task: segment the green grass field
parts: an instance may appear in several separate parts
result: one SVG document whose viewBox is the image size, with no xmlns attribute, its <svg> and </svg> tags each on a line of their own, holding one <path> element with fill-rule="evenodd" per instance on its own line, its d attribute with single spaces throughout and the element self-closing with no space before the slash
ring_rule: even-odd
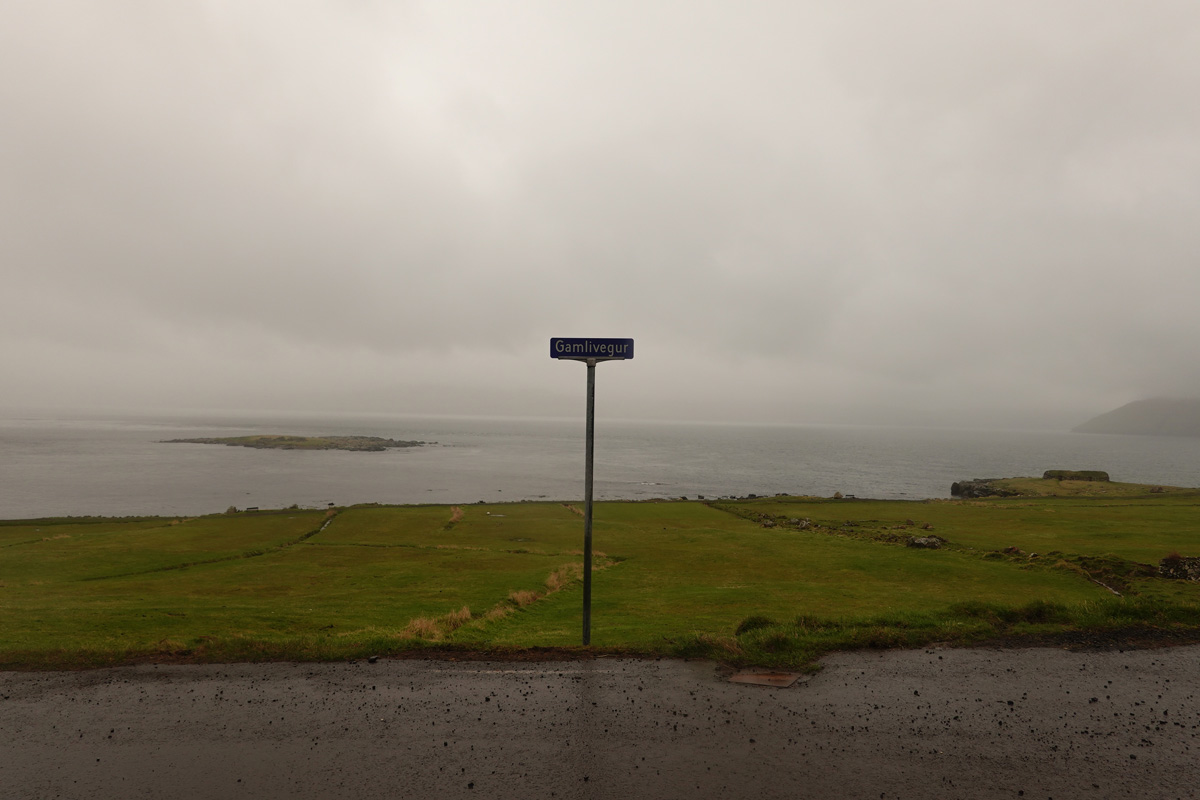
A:
<svg viewBox="0 0 1200 800">
<path fill-rule="evenodd" d="M 951 643 L 1076 630 L 1151 630 L 1200 639 L 1200 585 L 1154 577 L 1152 565 L 1171 552 L 1200 556 L 1200 493 L 1115 491 L 1051 496 L 1033 486 L 1028 496 L 988 500 L 908 502 L 776 498 L 706 504 L 698 502 L 601 503 L 596 506 L 592 651 L 704 656 L 742 663 L 804 666 L 829 649 Z M 45 520 L 0 523 L 0 668 L 66 668 L 154 660 L 343 659 L 433 648 L 499 652 L 538 648 L 579 648 L 581 623 L 581 516 L 576 508 L 555 502 L 463 506 L 354 507 L 327 512 L 294 510 L 181 519 Z M 905 547 L 908 537 L 932 535 L 947 540 L 940 550 Z"/>
</svg>

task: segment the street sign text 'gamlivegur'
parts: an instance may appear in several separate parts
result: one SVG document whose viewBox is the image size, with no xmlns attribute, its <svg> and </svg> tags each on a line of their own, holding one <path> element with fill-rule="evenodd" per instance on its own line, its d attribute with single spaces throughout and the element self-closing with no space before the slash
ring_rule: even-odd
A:
<svg viewBox="0 0 1200 800">
<path fill-rule="evenodd" d="M 584 560 L 583 632 L 582 641 L 585 646 L 590 644 L 591 632 L 591 601 L 593 486 L 594 422 L 595 372 L 596 364 L 601 361 L 626 360 L 632 359 L 634 354 L 634 340 L 627 338 L 567 338 L 557 337 L 550 340 L 550 354 L 553 359 L 583 361 L 587 367 L 587 398 L 586 421 L 584 542 L 583 554 Z"/>
<path fill-rule="evenodd" d="M 594 339 L 578 338 L 552 338 L 551 343 L 551 358 L 588 361 L 588 359 L 607 360 L 625 360 L 632 359 L 634 355 L 634 339 L 598 338 Z"/>
</svg>

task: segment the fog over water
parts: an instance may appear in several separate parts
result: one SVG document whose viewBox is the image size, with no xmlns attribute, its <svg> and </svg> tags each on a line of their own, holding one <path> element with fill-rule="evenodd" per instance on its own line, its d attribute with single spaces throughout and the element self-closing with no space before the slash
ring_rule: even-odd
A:
<svg viewBox="0 0 1200 800">
<path fill-rule="evenodd" d="M 600 368 L 601 411 L 614 419 L 1064 429 L 1140 396 L 1200 394 L 1194 355 L 1200 291 L 1200 4 L 1175 0 L 1014 0 L 1002 3 L 919 0 L 562 3 L 549 0 L 483 0 L 471 4 L 372 0 L 115 2 L 48 0 L 0 4 L 0 269 L 5 287 L 0 325 L 0 410 L 338 412 L 564 417 L 578 413 L 583 369 L 549 360 L 550 336 L 635 337 L 637 359 Z"/>
</svg>

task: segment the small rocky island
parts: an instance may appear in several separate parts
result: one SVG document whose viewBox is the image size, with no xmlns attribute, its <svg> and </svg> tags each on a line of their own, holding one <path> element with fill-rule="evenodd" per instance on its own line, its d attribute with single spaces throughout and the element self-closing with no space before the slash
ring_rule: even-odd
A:
<svg viewBox="0 0 1200 800">
<path fill-rule="evenodd" d="M 1148 484 L 1113 482 L 1108 472 L 1100 470 L 1072 470 L 1052 469 L 1044 472 L 1041 478 L 1029 477 L 1003 478 L 979 478 L 954 482 L 950 488 L 951 497 L 966 499 L 1017 497 L 1068 497 L 1073 496 L 1142 497 L 1150 495 L 1188 493 L 1193 494 L 1200 490 L 1184 487 Z"/>
<path fill-rule="evenodd" d="M 283 435 L 252 435 L 250 436 L 206 438 L 186 438 L 166 440 L 162 443 L 182 443 L 215 444 L 263 449 L 304 450 L 335 450 L 380 452 L 391 448 L 418 447 L 429 443 L 421 441 L 409 441 L 370 436 L 305 436 Z"/>
</svg>

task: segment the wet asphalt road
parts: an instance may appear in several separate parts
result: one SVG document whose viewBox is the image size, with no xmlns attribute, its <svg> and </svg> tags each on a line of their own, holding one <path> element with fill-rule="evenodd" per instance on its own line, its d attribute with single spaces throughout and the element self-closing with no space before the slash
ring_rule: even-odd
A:
<svg viewBox="0 0 1200 800">
<path fill-rule="evenodd" d="M 708 662 L 608 660 L 532 663 L 397 661 L 370 663 L 134 667 L 73 673 L 0 673 L 0 798 L 393 798 L 397 797 L 578 798 L 1119 798 L 1200 797 L 1200 646 L 1174 649 L 1077 653 L 1058 650 L 932 650 L 834 655 L 821 673 L 786 690 L 731 684 Z"/>
</svg>

